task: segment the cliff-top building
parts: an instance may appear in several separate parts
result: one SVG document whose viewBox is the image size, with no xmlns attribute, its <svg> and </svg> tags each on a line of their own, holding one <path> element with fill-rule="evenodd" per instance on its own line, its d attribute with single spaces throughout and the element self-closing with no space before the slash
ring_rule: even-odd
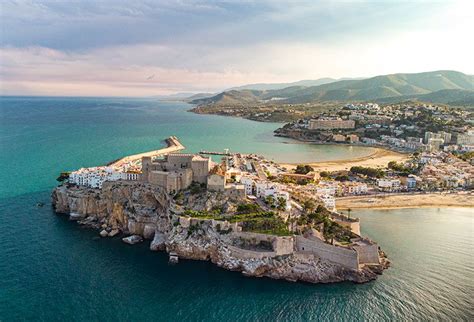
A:
<svg viewBox="0 0 474 322">
<path fill-rule="evenodd" d="M 151 183 L 165 188 L 167 192 L 176 192 L 190 186 L 192 182 L 207 184 L 207 179 L 211 166 L 212 161 L 208 157 L 204 157 L 194 154 L 168 154 L 162 159 L 158 159 L 152 160 L 151 157 L 142 157 L 142 168 L 141 181 Z"/>
</svg>

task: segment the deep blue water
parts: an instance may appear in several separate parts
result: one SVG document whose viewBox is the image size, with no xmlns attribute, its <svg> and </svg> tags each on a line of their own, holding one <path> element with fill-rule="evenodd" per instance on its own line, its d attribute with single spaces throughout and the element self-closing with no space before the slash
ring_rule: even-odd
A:
<svg viewBox="0 0 474 322">
<path fill-rule="evenodd" d="M 228 148 L 237 151 L 262 153 L 277 160 L 324 160 L 365 155 L 370 150 L 282 143 L 289 140 L 272 137 L 271 132 L 279 125 L 257 123 L 240 119 L 198 115 L 185 112 L 190 107 L 180 103 L 160 103 L 153 100 L 122 99 L 24 98 L 0 98 L 0 321 L 21 320 L 236 320 L 458 320 L 473 320 L 473 212 L 469 209 L 417 209 L 354 211 L 362 220 L 362 232 L 378 242 L 388 254 L 394 265 L 376 281 L 362 285 L 349 283 L 314 285 L 243 277 L 239 273 L 222 270 L 207 262 L 181 261 L 177 266 L 168 266 L 166 254 L 149 252 L 146 245 L 127 246 L 118 239 L 99 239 L 96 231 L 85 229 L 61 216 L 54 215 L 49 205 L 50 192 L 60 171 L 101 164 L 125 154 L 155 149 L 167 135 L 178 135 L 190 151 Z M 47 205 L 37 209 L 36 202 L 43 202 Z"/>
</svg>

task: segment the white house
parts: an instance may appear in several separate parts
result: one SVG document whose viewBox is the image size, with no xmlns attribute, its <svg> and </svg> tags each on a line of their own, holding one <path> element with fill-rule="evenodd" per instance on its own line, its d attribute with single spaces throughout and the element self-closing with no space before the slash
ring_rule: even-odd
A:
<svg viewBox="0 0 474 322">
<path fill-rule="evenodd" d="M 104 181 L 108 181 L 127 180 L 138 180 L 139 173 L 127 172 L 122 172 L 115 169 L 111 167 L 92 167 L 90 168 L 82 168 L 76 171 L 72 172 L 69 176 L 69 182 L 78 185 L 85 186 L 93 188 L 101 188 Z"/>
<path fill-rule="evenodd" d="M 242 176 L 240 180 L 240 182 L 245 186 L 245 190 L 247 197 L 248 195 L 252 195 L 255 193 L 253 192 L 255 185 L 255 180 L 249 177 L 243 176 Z"/>
<path fill-rule="evenodd" d="M 400 185 L 400 180 L 398 179 L 378 179 L 377 181 L 377 185 L 381 190 L 386 191 L 392 192 L 395 191 L 399 191 L 401 186 Z"/>
<path fill-rule="evenodd" d="M 335 211 L 336 209 L 336 201 L 334 197 L 334 196 L 329 195 L 325 194 L 327 195 L 322 195 L 319 197 L 322 202 L 326 208 L 330 211 Z"/>
</svg>

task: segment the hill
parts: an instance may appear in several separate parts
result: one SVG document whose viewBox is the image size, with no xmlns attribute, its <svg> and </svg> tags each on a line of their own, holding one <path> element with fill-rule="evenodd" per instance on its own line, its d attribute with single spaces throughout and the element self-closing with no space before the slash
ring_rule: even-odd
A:
<svg viewBox="0 0 474 322">
<path fill-rule="evenodd" d="M 336 101 L 373 101 L 386 99 L 394 101 L 412 98 L 427 99 L 433 102 L 452 104 L 456 102 L 463 102 L 468 103 L 472 101 L 472 91 L 474 91 L 474 76 L 454 71 L 435 71 L 422 73 L 382 75 L 366 79 L 341 80 L 314 86 L 307 86 L 299 85 L 287 87 L 282 89 L 262 90 L 233 90 L 224 92 L 209 98 L 193 100 L 192 103 L 202 105 L 229 106 L 227 105 L 246 106 L 253 104 L 264 104 L 269 102 L 298 104 L 315 102 Z"/>
<path fill-rule="evenodd" d="M 412 101 L 414 100 L 422 102 L 444 104 L 456 106 L 474 106 L 474 91 L 467 90 L 449 89 L 445 89 L 426 94 L 391 97 L 376 100 L 376 102 L 381 103 L 392 103 L 404 101 Z"/>
<path fill-rule="evenodd" d="M 274 90 L 281 89 L 289 87 L 298 86 L 303 86 L 307 87 L 312 86 L 317 86 L 337 81 L 337 79 L 329 78 L 322 78 L 315 80 L 303 80 L 295 82 L 289 83 L 263 83 L 249 84 L 228 89 L 227 91 L 234 90 L 243 90 L 247 89 L 252 90 Z"/>
</svg>

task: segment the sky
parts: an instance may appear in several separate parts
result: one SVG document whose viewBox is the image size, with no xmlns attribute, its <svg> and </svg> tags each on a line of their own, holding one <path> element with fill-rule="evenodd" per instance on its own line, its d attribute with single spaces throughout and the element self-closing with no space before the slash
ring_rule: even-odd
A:
<svg viewBox="0 0 474 322">
<path fill-rule="evenodd" d="M 455 70 L 468 74 L 474 74 L 474 18 L 474 1 L 415 1 L 385 0 L 359 1 L 287 1 L 273 0 L 237 1 L 131 0 L 89 1 L 83 0 L 43 1 L 1 0 L 0 8 L 0 95 L 109 96 L 141 96 L 164 95 L 180 92 L 217 92 L 231 87 L 252 83 L 290 82 L 306 79 L 354 77 L 367 77 L 392 73 L 443 70 Z"/>
</svg>

